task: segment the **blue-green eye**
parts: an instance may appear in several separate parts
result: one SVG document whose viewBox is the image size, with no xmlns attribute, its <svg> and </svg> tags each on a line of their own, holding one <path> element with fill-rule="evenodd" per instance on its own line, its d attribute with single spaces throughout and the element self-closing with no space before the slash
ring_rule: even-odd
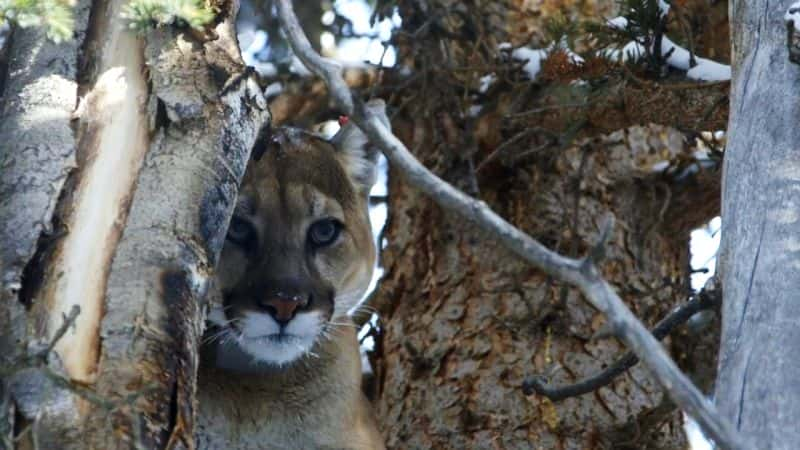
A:
<svg viewBox="0 0 800 450">
<path fill-rule="evenodd" d="M 328 218 L 313 223 L 308 230 L 308 241 L 315 247 L 321 247 L 328 246 L 335 242 L 339 235 L 343 226 L 340 222 L 334 219 Z"/>
<path fill-rule="evenodd" d="M 229 241 L 241 246 L 248 246 L 254 242 L 256 235 L 255 230 L 251 224 L 244 219 L 234 216 L 231 220 L 226 238 Z"/>
</svg>

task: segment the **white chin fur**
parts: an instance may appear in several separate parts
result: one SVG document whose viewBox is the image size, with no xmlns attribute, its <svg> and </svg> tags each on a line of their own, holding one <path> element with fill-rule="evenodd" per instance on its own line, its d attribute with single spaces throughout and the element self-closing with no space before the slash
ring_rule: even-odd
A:
<svg viewBox="0 0 800 450">
<path fill-rule="evenodd" d="M 292 319 L 284 329 L 282 333 L 278 324 L 269 314 L 247 311 L 237 327 L 241 330 L 241 336 L 236 340 L 241 349 L 253 357 L 256 361 L 276 365 L 283 365 L 291 362 L 308 353 L 317 339 L 322 327 L 321 314 L 317 312 L 302 312 Z"/>
</svg>

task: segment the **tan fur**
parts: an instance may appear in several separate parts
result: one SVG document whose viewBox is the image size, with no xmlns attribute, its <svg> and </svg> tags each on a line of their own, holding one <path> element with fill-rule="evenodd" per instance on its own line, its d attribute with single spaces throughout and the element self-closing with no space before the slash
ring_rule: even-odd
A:
<svg viewBox="0 0 800 450">
<path fill-rule="evenodd" d="M 202 413 L 197 421 L 197 449 L 280 450 L 320 449 L 377 450 L 385 448 L 371 412 L 371 407 L 361 390 L 361 361 L 354 329 L 343 329 L 319 351 L 319 358 L 309 358 L 301 364 L 279 373 L 232 374 L 228 371 L 216 368 L 208 360 L 212 355 L 205 354 L 198 382 L 198 399 Z"/>
<path fill-rule="evenodd" d="M 298 130 L 284 129 L 279 131 L 261 160 L 250 164 L 241 189 L 235 219 L 248 223 L 255 235 L 250 246 L 226 244 L 219 264 L 216 282 L 224 299 L 224 323 L 232 323 L 226 337 L 203 346 L 198 381 L 199 416 L 196 431 L 197 447 L 202 450 L 231 449 L 336 449 L 351 450 L 384 449 L 384 444 L 375 424 L 370 406 L 361 390 L 362 368 L 355 328 L 347 313 L 364 292 L 370 280 L 375 260 L 375 252 L 368 214 L 369 171 L 375 164 L 369 160 L 363 135 L 353 140 L 353 131 L 332 143 Z M 314 294 L 306 312 L 317 314 L 326 319 L 319 336 L 308 352 L 286 364 L 265 364 L 258 361 L 258 345 L 241 351 L 237 338 L 247 334 L 235 327 L 249 315 L 264 310 L 257 300 L 288 279 L 297 292 Z M 309 249 L 309 230 L 312 223 L 331 217 L 343 224 L 340 238 L 329 247 Z"/>
</svg>

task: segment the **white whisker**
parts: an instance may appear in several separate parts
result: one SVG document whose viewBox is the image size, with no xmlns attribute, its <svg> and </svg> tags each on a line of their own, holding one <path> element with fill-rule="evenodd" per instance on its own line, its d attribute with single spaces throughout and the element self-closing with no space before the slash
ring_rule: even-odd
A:
<svg viewBox="0 0 800 450">
<path fill-rule="evenodd" d="M 332 322 L 328 322 L 328 324 L 334 327 L 347 328 L 359 329 L 359 327 L 355 324 L 351 322 L 338 322 L 330 321 Z"/>
</svg>

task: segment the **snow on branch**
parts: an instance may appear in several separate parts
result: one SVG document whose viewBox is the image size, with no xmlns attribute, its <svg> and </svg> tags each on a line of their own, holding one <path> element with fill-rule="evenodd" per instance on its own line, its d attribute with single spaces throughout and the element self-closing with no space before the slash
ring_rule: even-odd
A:
<svg viewBox="0 0 800 450">
<path fill-rule="evenodd" d="M 420 163 L 385 124 L 384 102 L 373 102 L 367 106 L 354 98 L 342 77 L 339 64 L 322 57 L 314 51 L 299 25 L 290 0 L 279 0 L 277 4 L 279 19 L 294 52 L 311 71 L 324 79 L 334 102 L 384 153 L 394 168 L 402 172 L 408 182 L 428 195 L 442 207 L 469 220 L 491 235 L 509 250 L 547 274 L 577 287 L 592 304 L 606 315 L 612 330 L 648 367 L 675 403 L 696 420 L 703 430 L 720 448 L 739 450 L 754 448 L 746 444 L 730 424 L 719 415 L 716 409 L 680 370 L 658 341 L 632 313 L 600 273 L 597 266 L 603 256 L 605 247 L 612 234 L 614 219 L 609 216 L 602 228 L 597 244 L 587 257 L 580 259 L 569 258 L 550 250 L 539 242 L 515 227 L 491 210 L 485 202 L 472 198 L 439 178 Z"/>
<path fill-rule="evenodd" d="M 524 63 L 522 68 L 529 79 L 535 80 L 541 70 L 542 62 L 546 59 L 555 51 L 563 51 L 567 56 L 571 63 L 577 65 L 581 65 L 585 62 L 582 57 L 571 50 L 567 44 L 566 40 L 562 40 L 558 42 L 554 42 L 545 48 L 541 49 L 535 49 L 530 47 L 524 46 L 513 48 L 511 44 L 507 42 L 499 44 L 498 49 L 501 51 L 510 52 L 511 59 Z"/>
<path fill-rule="evenodd" d="M 673 68 L 685 71 L 688 78 L 700 81 L 726 81 L 731 79 L 731 67 L 705 58 L 694 56 L 694 63 L 692 59 L 692 54 L 686 49 L 672 41 L 665 35 L 660 38 L 661 45 L 660 49 L 661 55 L 665 55 L 665 62 Z M 614 59 L 622 60 L 637 59 L 644 54 L 645 50 L 641 42 L 632 41 L 619 50 L 609 55 Z M 620 30 L 628 28 L 628 20 L 624 17 L 617 17 L 607 21 L 609 27 Z M 661 14 L 667 14 L 663 8 Z"/>
</svg>

